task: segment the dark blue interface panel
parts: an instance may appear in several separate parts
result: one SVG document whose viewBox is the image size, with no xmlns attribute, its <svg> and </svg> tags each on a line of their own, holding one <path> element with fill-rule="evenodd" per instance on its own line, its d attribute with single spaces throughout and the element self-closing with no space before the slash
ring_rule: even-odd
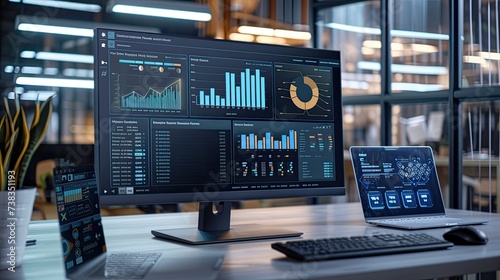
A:
<svg viewBox="0 0 500 280">
<path fill-rule="evenodd" d="M 65 268 L 69 271 L 71 271 L 106 251 L 106 247 L 103 232 L 96 179 L 94 170 L 92 165 L 83 165 L 76 167 L 67 167 L 54 169 L 54 177 L 58 218 L 59 221 Z"/>
<path fill-rule="evenodd" d="M 336 165 L 336 159 L 342 159 L 342 143 L 340 57 L 338 53 L 304 48 L 288 48 L 269 45 L 252 45 L 223 41 L 98 29 L 97 63 L 98 115 L 99 127 L 108 129 L 96 132 L 99 136 L 99 164 L 110 168 L 108 174 L 100 174 L 101 194 L 116 195 L 184 192 L 213 183 L 225 191 L 276 189 L 343 186 L 343 182 L 336 182 L 343 167 Z"/>
<path fill-rule="evenodd" d="M 426 147 L 352 147 L 351 152 L 358 187 L 363 209 L 369 217 L 375 217 L 399 215 L 405 215 L 444 212 L 442 197 L 431 149 Z"/>
</svg>

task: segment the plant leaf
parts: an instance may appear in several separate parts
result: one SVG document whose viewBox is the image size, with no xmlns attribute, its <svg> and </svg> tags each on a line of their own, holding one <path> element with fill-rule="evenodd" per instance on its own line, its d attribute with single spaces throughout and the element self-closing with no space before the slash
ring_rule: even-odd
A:
<svg viewBox="0 0 500 280">
<path fill-rule="evenodd" d="M 2 191 L 6 190 L 7 180 L 6 175 L 8 174 L 4 174 L 3 158 L 1 152 L 0 154 L 0 191 Z"/>
<path fill-rule="evenodd" d="M 7 124 L 6 115 L 4 115 L 0 120 L 0 154 L 5 154 L 5 152 L 7 148 L 8 140 L 7 140 L 9 136 L 7 134 Z"/>
<path fill-rule="evenodd" d="M 8 166 L 10 165 L 10 161 L 12 157 L 12 150 L 18 134 L 18 130 L 16 130 L 12 135 L 9 141 L 8 142 L 8 149 L 7 147 L 6 152 L 3 156 L 2 162 L 0 162 L 0 165 L 2 165 L 2 176 L 5 176 L 2 180 L 2 186 L 1 184 L 2 189 L 6 189 L 6 181 L 8 170 L 9 172 Z"/>
<path fill-rule="evenodd" d="M 9 169 L 16 172 L 17 175 L 19 171 L 19 166 L 23 158 L 29 143 L 29 131 L 27 122 L 25 114 L 23 109 L 21 107 L 20 113 L 15 126 L 18 130 L 18 134 L 14 142 L 12 142 L 13 148 L 11 154 L 11 158 L 15 161 L 11 161 Z"/>
<path fill-rule="evenodd" d="M 12 134 L 14 131 L 13 120 L 9 105 L 8 98 L 4 96 L 4 98 L 3 98 L 6 114 L 6 139 L 9 139 Z"/>
<path fill-rule="evenodd" d="M 8 99 L 8 97 L 4 96 L 3 99 L 5 110 L 8 117 L 8 118 L 12 120 L 12 113 L 11 115 Z"/>
<path fill-rule="evenodd" d="M 22 161 L 19 167 L 18 176 L 17 180 L 19 185 L 18 186 L 20 189 L 24 180 L 25 174 L 29 166 L 29 164 L 33 155 L 40 144 L 47 130 L 52 112 L 52 97 L 50 97 L 41 104 L 38 122 L 32 126 L 29 132 L 29 143 L 27 149 L 22 157 Z"/>
<path fill-rule="evenodd" d="M 40 103 L 38 99 L 37 99 L 35 103 L 34 112 L 33 118 L 31 126 L 32 127 L 37 125 L 40 117 Z"/>
</svg>

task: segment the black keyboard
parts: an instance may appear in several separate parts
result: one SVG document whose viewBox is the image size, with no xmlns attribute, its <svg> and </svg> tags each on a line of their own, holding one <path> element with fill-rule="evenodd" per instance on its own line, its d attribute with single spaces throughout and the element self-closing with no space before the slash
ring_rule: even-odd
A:
<svg viewBox="0 0 500 280">
<path fill-rule="evenodd" d="M 279 242 L 271 244 L 272 248 L 282 253 L 291 258 L 303 261 L 314 261 L 336 259 L 368 256 L 388 254 L 404 253 L 442 249 L 452 247 L 453 243 L 440 239 L 424 233 L 415 233 L 411 234 L 386 234 L 332 238 L 309 240 L 297 240 L 284 243 Z"/>
</svg>

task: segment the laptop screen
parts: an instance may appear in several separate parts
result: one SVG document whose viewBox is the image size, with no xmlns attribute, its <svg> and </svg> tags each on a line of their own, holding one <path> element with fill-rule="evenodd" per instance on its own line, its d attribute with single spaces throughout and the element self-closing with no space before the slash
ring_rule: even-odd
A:
<svg viewBox="0 0 500 280">
<path fill-rule="evenodd" d="M 67 273 L 72 273 L 79 267 L 105 252 L 106 248 L 101 220 L 101 215 L 98 200 L 98 193 L 94 169 L 93 165 L 84 165 L 75 167 L 57 167 L 53 170 L 56 195 L 56 202 L 61 235 L 65 266 Z"/>
<path fill-rule="evenodd" d="M 351 147 L 351 157 L 360 200 L 364 211 L 365 218 L 390 217 L 413 215 L 417 216 L 435 214 L 444 214 L 445 210 L 432 151 L 431 147 Z"/>
</svg>

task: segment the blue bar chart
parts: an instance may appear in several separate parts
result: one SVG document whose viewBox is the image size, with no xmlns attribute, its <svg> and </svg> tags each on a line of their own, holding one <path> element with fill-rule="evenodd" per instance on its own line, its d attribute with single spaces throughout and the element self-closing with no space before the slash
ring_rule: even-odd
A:
<svg viewBox="0 0 500 280">
<path fill-rule="evenodd" d="M 198 116 L 235 116 L 265 118 L 272 116 L 272 65 L 266 62 L 252 61 L 236 60 L 224 58 L 202 57 L 192 57 L 190 60 L 190 85 L 192 114 Z"/>
<path fill-rule="evenodd" d="M 260 69 L 256 69 L 252 74 L 251 69 L 247 68 L 244 72 L 240 72 L 238 79 L 240 81 L 239 85 L 236 85 L 236 73 L 225 72 L 225 94 L 216 94 L 215 88 L 210 88 L 210 92 L 205 92 L 204 90 L 200 90 L 196 104 L 201 106 L 216 107 L 220 108 L 225 107 L 236 108 L 248 108 L 265 109 L 267 105 L 265 96 L 266 92 L 265 86 L 266 82 L 266 78 L 260 76 Z"/>
<path fill-rule="evenodd" d="M 76 188 L 78 189 L 66 190 L 64 192 L 64 202 L 67 203 L 68 203 L 81 200 L 83 198 L 82 193 L 82 189 L 80 188 Z"/>
<path fill-rule="evenodd" d="M 265 132 L 264 135 L 259 137 L 256 133 L 241 134 L 239 136 L 239 145 L 240 149 L 245 150 L 297 150 L 297 131 L 293 130 L 289 130 L 287 134 L 281 134 L 276 137 L 270 132 Z"/>
</svg>

